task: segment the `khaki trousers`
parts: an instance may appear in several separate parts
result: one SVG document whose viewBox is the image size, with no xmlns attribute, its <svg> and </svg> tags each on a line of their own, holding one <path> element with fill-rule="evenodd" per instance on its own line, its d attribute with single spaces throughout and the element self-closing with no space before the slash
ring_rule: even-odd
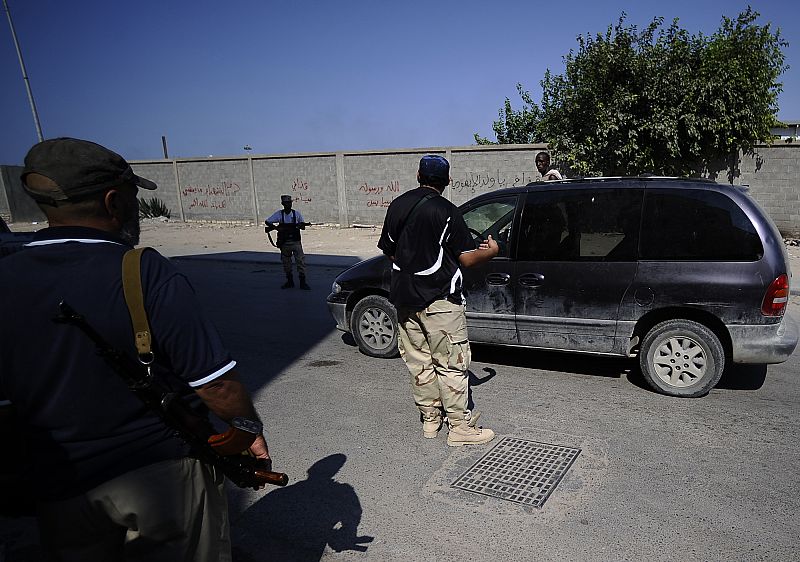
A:
<svg viewBox="0 0 800 562">
<path fill-rule="evenodd" d="M 298 273 L 300 277 L 305 277 L 306 270 L 305 266 L 303 249 L 300 241 L 293 241 L 289 242 L 284 242 L 280 249 L 281 255 L 281 259 L 285 273 L 287 277 L 292 275 L 292 256 L 293 254 Z"/>
<path fill-rule="evenodd" d="M 399 351 L 411 375 L 412 394 L 417 407 L 442 407 L 451 421 L 461 422 L 467 409 L 469 387 L 468 368 L 472 357 L 468 338 L 464 306 L 445 300 L 437 300 L 422 311 L 398 309 L 399 336 L 398 341 Z"/>
<path fill-rule="evenodd" d="M 195 459 L 185 458 L 160 462 L 129 472 L 102 484 L 80 496 L 61 501 L 40 503 L 37 514 L 43 545 L 50 559 L 79 562 L 143 561 L 154 562 L 194 561 L 199 562 L 230 562 L 231 556 L 227 503 L 223 485 L 225 477 L 218 470 Z"/>
</svg>

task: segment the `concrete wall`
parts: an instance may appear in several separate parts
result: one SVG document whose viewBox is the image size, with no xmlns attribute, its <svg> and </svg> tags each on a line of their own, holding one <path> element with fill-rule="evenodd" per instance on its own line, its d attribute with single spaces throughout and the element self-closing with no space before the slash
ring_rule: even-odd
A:
<svg viewBox="0 0 800 562">
<path fill-rule="evenodd" d="M 33 200 L 27 195 L 22 186 L 20 175 L 23 170 L 22 166 L 0 166 L 0 214 L 6 222 L 42 222 L 46 220 L 44 215 Z"/>
<path fill-rule="evenodd" d="M 744 157 L 739 166 L 741 175 L 733 183 L 749 185 L 749 194 L 764 208 L 785 236 L 800 236 L 800 143 L 776 141 L 773 145 L 758 147 L 753 155 Z"/>
<path fill-rule="evenodd" d="M 418 148 L 397 150 L 338 153 L 318 153 L 142 161 L 131 162 L 135 172 L 156 182 L 160 188 L 153 194 L 143 193 L 144 197 L 157 196 L 166 203 L 175 219 L 194 221 L 261 221 L 280 207 L 280 194 L 291 194 L 295 199 L 295 206 L 309 222 L 345 225 L 381 224 L 387 207 L 397 195 L 417 187 L 416 172 L 420 158 L 426 154 L 440 154 L 450 159 L 453 182 L 444 194 L 459 205 L 477 194 L 499 188 L 523 185 L 535 179 L 533 157 L 545 145 L 507 145 L 488 147 Z"/>
<path fill-rule="evenodd" d="M 257 205 L 255 213 L 251 211 L 250 216 L 260 222 L 280 207 L 280 195 L 289 194 L 295 198 L 294 207 L 302 212 L 306 221 L 317 223 L 340 223 L 339 198 L 337 186 L 336 155 L 331 154 L 289 158 L 276 158 L 252 159 L 254 190 Z"/>
<path fill-rule="evenodd" d="M 500 188 L 524 185 L 535 179 L 534 155 L 546 145 L 500 145 L 493 146 L 442 147 L 373 151 L 272 155 L 139 161 L 130 162 L 137 173 L 155 181 L 160 187 L 153 193 L 141 192 L 144 197 L 157 196 L 172 210 L 172 219 L 191 221 L 260 222 L 280 207 L 280 194 L 291 194 L 295 199 L 295 208 L 302 212 L 307 221 L 348 226 L 356 224 L 380 225 L 387 206 L 400 194 L 417 186 L 416 174 L 419 158 L 425 154 L 442 154 L 451 162 L 451 183 L 443 194 L 458 205 L 478 194 Z M 749 185 L 750 195 L 763 206 L 785 235 L 800 236 L 800 143 L 777 141 L 772 146 L 758 146 L 755 155 L 743 157 L 735 183 Z M 19 167 L 4 166 L 1 173 L 0 214 L 15 221 L 42 220 L 42 216 L 22 191 L 18 181 Z"/>
</svg>

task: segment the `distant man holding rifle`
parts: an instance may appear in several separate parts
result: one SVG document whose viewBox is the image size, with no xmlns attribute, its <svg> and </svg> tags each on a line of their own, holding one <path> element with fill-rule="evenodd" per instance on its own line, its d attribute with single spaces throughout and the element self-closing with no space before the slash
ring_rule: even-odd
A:
<svg viewBox="0 0 800 562">
<path fill-rule="evenodd" d="M 311 290 L 306 281 L 306 271 L 300 231 L 312 224 L 304 222 L 301 212 L 292 209 L 293 199 L 291 195 L 281 195 L 281 201 L 283 208 L 278 210 L 265 220 L 267 234 L 273 230 L 277 230 L 277 241 L 276 246 L 280 249 L 282 262 L 286 277 L 286 281 L 280 288 L 285 289 L 295 287 L 292 268 L 292 255 L 298 271 L 300 288 L 304 290 Z"/>
<path fill-rule="evenodd" d="M 32 488 L 43 544 L 50 558 L 79 561 L 138 560 L 231 560 L 229 526 L 223 474 L 235 473 L 222 467 L 253 467 L 236 461 L 218 464 L 210 447 L 189 447 L 187 443 L 206 445 L 205 415 L 187 405 L 203 406 L 233 426 L 228 433 L 244 436 L 243 447 L 264 474 L 272 474 L 268 449 L 251 399 L 234 372 L 235 363 L 200 306 L 189 281 L 158 253 L 149 249 L 137 257 L 144 314 L 149 322 L 147 354 L 139 354 L 140 336 L 132 324 L 133 309 L 123 292 L 122 257 L 140 241 L 137 188 L 156 189 L 156 184 L 136 175 L 123 157 L 93 142 L 61 137 L 39 143 L 27 153 L 22 179 L 25 189 L 46 214 L 49 224 L 25 250 L 0 260 L 0 402 L 14 410 L 30 454 Z M 265 481 L 245 478 L 238 483 L 257 486 Z"/>
</svg>

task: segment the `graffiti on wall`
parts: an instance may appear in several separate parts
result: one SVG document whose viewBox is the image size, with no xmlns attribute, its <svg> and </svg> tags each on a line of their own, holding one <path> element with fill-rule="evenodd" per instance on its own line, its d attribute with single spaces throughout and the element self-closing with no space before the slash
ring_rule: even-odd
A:
<svg viewBox="0 0 800 562">
<path fill-rule="evenodd" d="M 309 182 L 301 177 L 297 177 L 292 181 L 291 188 L 291 193 L 294 202 L 298 202 L 310 203 L 312 200 L 311 194 L 309 188 Z"/>
<path fill-rule="evenodd" d="M 453 192 L 470 195 L 508 187 L 522 186 L 535 181 L 534 175 L 528 172 L 512 172 L 506 175 L 499 170 L 489 172 L 466 172 L 460 176 L 452 179 L 450 185 Z M 387 208 L 401 191 L 400 182 L 395 179 L 385 184 L 371 184 L 365 181 L 358 185 L 359 200 L 363 201 L 367 208 Z"/>
<path fill-rule="evenodd" d="M 462 192 L 470 194 L 510 187 L 523 186 L 535 181 L 536 177 L 528 172 L 515 172 L 510 175 L 504 175 L 498 170 L 490 172 L 466 172 L 461 176 L 457 178 L 453 178 L 450 185 L 454 192 Z"/>
<path fill-rule="evenodd" d="M 366 182 L 360 184 L 358 190 L 359 194 L 365 199 L 367 208 L 375 208 L 373 207 L 387 208 L 395 198 L 401 191 L 400 182 L 396 180 L 392 180 L 386 184 L 381 184 L 371 185 Z"/>
<path fill-rule="evenodd" d="M 224 180 L 216 184 L 196 185 L 187 185 L 181 188 L 181 196 L 186 202 L 183 208 L 200 210 L 219 211 L 224 210 L 230 206 L 230 199 L 235 196 L 242 190 L 238 183 L 231 181 Z"/>
</svg>

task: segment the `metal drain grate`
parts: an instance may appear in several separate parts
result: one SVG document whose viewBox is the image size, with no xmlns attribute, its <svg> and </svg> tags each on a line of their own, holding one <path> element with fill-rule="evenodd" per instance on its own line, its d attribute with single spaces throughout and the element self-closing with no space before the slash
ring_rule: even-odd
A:
<svg viewBox="0 0 800 562">
<path fill-rule="evenodd" d="M 486 495 L 539 508 L 543 505 L 579 454 L 581 449 L 536 442 L 528 440 L 507 437 L 502 440 L 453 483 L 451 487 Z"/>
</svg>

